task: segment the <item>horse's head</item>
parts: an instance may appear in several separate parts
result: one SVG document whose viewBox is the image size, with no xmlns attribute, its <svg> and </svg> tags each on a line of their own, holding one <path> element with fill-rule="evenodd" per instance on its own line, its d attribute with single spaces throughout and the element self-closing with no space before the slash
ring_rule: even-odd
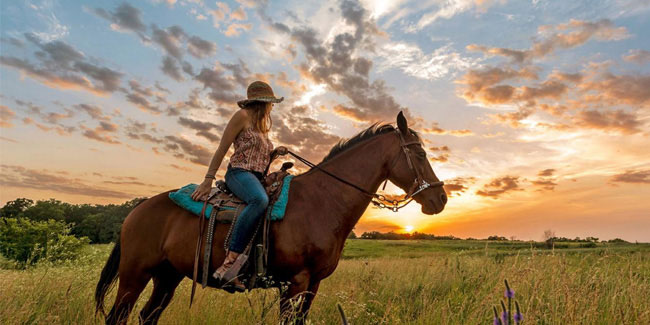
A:
<svg viewBox="0 0 650 325">
<path fill-rule="evenodd" d="M 407 121 L 401 111 L 397 117 L 397 123 L 398 129 L 396 133 L 399 139 L 399 147 L 394 152 L 393 158 L 389 163 L 389 175 L 388 179 L 406 192 L 407 196 L 411 197 L 422 206 L 422 212 L 429 215 L 440 213 L 444 208 L 447 201 L 447 197 L 442 185 L 432 169 L 427 157 L 426 153 L 419 138 L 416 133 L 408 128 Z"/>
</svg>

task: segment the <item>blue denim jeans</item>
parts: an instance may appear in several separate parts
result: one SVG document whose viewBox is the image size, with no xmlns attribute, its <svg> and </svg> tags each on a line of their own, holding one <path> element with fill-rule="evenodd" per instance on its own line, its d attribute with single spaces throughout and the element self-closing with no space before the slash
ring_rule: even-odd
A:
<svg viewBox="0 0 650 325">
<path fill-rule="evenodd" d="M 269 199 L 260 181 L 250 170 L 229 166 L 225 175 L 225 180 L 228 187 L 235 195 L 247 204 L 238 217 L 233 229 L 229 246 L 229 250 L 238 253 L 242 253 L 252 236 L 259 219 L 264 213 L 269 203 Z"/>
</svg>

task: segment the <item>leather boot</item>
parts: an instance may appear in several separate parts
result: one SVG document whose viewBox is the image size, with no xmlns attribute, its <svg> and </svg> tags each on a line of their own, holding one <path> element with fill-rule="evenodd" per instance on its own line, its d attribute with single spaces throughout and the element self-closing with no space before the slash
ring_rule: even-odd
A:
<svg viewBox="0 0 650 325">
<path fill-rule="evenodd" d="M 230 279 L 225 279 L 224 276 L 227 271 L 232 267 L 237 258 L 240 254 L 232 251 L 228 251 L 225 258 L 223 263 L 213 274 L 214 278 L 220 281 L 222 287 L 231 287 L 237 291 L 241 292 L 245 291 L 245 286 L 239 280 L 236 276 Z"/>
</svg>

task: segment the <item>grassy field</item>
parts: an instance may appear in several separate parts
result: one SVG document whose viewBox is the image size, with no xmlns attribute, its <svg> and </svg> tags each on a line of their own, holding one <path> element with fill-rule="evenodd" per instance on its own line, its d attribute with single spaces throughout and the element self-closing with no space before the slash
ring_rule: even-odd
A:
<svg viewBox="0 0 650 325">
<path fill-rule="evenodd" d="M 322 283 L 310 314 L 312 324 L 341 324 L 335 305 L 340 302 L 352 324 L 492 324 L 492 306 L 498 304 L 504 293 L 503 280 L 508 279 L 522 308 L 525 324 L 650 324 L 650 244 L 600 244 L 595 248 L 580 248 L 576 245 L 563 249 L 541 250 L 523 242 L 447 241 L 404 241 L 348 240 L 343 258 L 334 274 Z M 41 265 L 27 270 L 0 269 L 0 324 L 100 324 L 104 319 L 93 315 L 93 294 L 97 279 L 110 250 L 111 245 L 91 245 L 80 260 L 60 266 Z M 188 309 L 191 282 L 185 279 L 161 319 L 162 324 L 237 324 L 278 323 L 277 290 L 256 290 L 252 292 L 232 295 L 215 289 L 198 290 L 193 309 Z M 136 311 L 143 306 L 151 290 L 151 284 L 140 297 Z M 135 312 L 130 322 L 138 323 Z M 108 300 L 112 303 L 113 291 Z"/>
</svg>

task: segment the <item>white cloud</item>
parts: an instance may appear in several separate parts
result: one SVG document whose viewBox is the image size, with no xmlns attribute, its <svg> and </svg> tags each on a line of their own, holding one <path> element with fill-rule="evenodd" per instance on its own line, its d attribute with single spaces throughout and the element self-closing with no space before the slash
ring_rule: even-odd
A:
<svg viewBox="0 0 650 325">
<path fill-rule="evenodd" d="M 458 52 L 453 51 L 451 44 L 447 44 L 439 48 L 427 55 L 416 45 L 402 42 L 388 43 L 383 46 L 380 51 L 381 61 L 378 68 L 379 72 L 392 68 L 398 68 L 407 74 L 418 78 L 430 80 L 439 79 L 454 75 L 459 71 L 477 67 L 481 59 L 475 59 L 461 56 Z"/>
</svg>

